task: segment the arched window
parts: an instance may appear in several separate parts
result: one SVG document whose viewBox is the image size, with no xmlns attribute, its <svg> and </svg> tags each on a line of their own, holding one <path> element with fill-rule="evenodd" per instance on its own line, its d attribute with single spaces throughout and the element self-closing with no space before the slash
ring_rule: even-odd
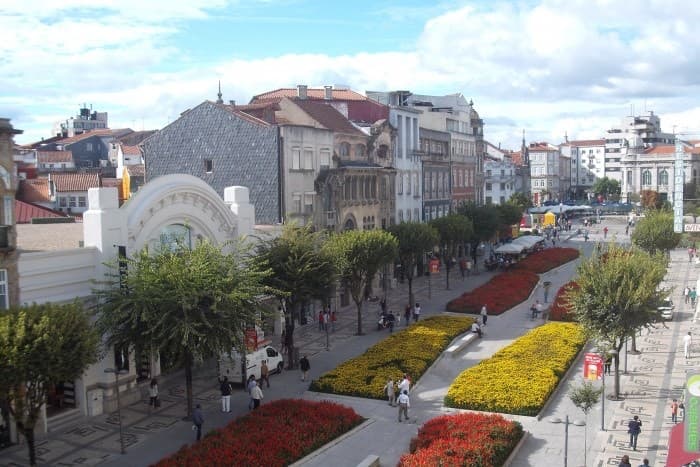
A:
<svg viewBox="0 0 700 467">
<path fill-rule="evenodd" d="M 339 144 L 339 156 L 342 157 L 349 157 L 350 151 L 350 144 L 344 142 Z"/>
<path fill-rule="evenodd" d="M 658 178 L 658 184 L 661 185 L 668 185 L 668 171 L 665 169 L 663 169 L 659 171 Z"/>
<path fill-rule="evenodd" d="M 651 185 L 651 171 L 649 170 L 644 170 L 642 173 L 642 185 Z"/>
<path fill-rule="evenodd" d="M 161 229 L 160 234 L 160 248 L 165 251 L 175 251 L 181 248 L 185 248 L 189 249 L 192 247 L 191 242 L 191 233 L 189 227 L 179 224 L 171 224 Z"/>
<path fill-rule="evenodd" d="M 362 144 L 357 144 L 355 147 L 355 157 L 358 158 L 363 158 L 365 155 L 365 146 Z"/>
</svg>

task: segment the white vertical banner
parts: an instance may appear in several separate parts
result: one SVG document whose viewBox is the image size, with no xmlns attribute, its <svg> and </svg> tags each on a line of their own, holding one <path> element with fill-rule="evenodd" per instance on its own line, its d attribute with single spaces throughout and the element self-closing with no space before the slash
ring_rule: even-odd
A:
<svg viewBox="0 0 700 467">
<path fill-rule="evenodd" d="M 679 137 L 676 135 L 675 144 L 674 179 L 674 195 L 673 200 L 674 222 L 674 232 L 679 233 L 683 233 L 683 202 L 684 182 L 685 178 L 684 173 L 684 150 L 683 145 Z"/>
</svg>

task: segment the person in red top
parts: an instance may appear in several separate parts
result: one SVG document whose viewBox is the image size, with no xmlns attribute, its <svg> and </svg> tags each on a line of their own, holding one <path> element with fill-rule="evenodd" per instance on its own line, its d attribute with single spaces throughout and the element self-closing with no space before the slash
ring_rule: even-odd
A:
<svg viewBox="0 0 700 467">
<path fill-rule="evenodd" d="M 324 313 L 322 309 L 321 311 L 319 311 L 318 317 L 319 331 L 324 331 Z"/>
<path fill-rule="evenodd" d="M 604 238 L 606 238 L 607 237 L 608 229 L 606 226 L 603 230 L 604 234 Z"/>
<path fill-rule="evenodd" d="M 330 317 L 331 321 L 331 331 L 334 332 L 335 332 L 335 323 L 337 320 L 336 313 L 335 311 L 331 311 Z"/>
</svg>

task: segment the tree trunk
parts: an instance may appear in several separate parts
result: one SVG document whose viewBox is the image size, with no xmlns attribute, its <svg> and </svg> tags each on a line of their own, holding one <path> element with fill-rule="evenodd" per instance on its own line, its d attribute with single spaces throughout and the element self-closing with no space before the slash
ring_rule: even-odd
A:
<svg viewBox="0 0 700 467">
<path fill-rule="evenodd" d="M 636 332 L 637 331 L 633 332 L 631 338 L 632 336 L 631 348 L 630 353 L 636 354 L 641 353 L 637 350 L 636 345 Z"/>
<path fill-rule="evenodd" d="M 620 396 L 620 374 L 619 370 L 620 362 L 620 352 L 623 346 L 624 338 L 616 348 L 617 352 L 614 355 L 614 360 L 615 374 L 613 388 L 613 396 L 615 400 L 619 400 Z"/>
<path fill-rule="evenodd" d="M 413 283 L 413 277 L 409 277 L 408 280 L 408 298 L 410 306 L 413 307 L 414 299 L 412 281 Z M 398 312 L 400 313 L 403 311 L 399 310 Z"/>
<path fill-rule="evenodd" d="M 193 409 L 192 404 L 193 406 L 193 377 L 192 372 L 193 358 L 190 352 L 188 350 L 185 355 L 185 369 L 186 387 L 187 409 L 187 418 L 191 417 Z"/>
<path fill-rule="evenodd" d="M 37 465 L 36 460 L 36 449 L 35 442 L 34 427 L 29 428 L 22 426 L 21 430 L 27 442 L 27 446 L 29 455 L 29 465 L 33 467 Z M 18 426 L 19 429 L 19 423 Z"/>
<path fill-rule="evenodd" d="M 292 303 L 284 310 L 289 310 L 288 313 L 291 313 L 291 316 L 285 316 L 285 344 L 287 351 L 288 361 L 288 365 L 287 369 L 290 370 L 294 369 L 295 365 L 294 358 L 294 341 L 295 319 L 299 314 L 298 310 L 299 306 L 297 303 Z"/>
<path fill-rule="evenodd" d="M 355 300 L 354 296 L 353 299 L 355 302 L 357 309 L 357 334 L 355 334 L 359 336 L 363 335 L 362 318 L 362 311 L 363 301 L 360 297 L 360 300 Z"/>
<path fill-rule="evenodd" d="M 451 267 L 451 261 L 448 257 L 445 262 L 446 270 L 446 290 L 450 290 L 449 279 Z"/>
</svg>

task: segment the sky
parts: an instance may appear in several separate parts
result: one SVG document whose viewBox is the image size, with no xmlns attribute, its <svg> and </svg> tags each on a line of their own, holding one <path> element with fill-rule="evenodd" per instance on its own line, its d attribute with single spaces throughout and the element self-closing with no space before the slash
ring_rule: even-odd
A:
<svg viewBox="0 0 700 467">
<path fill-rule="evenodd" d="M 524 129 L 527 141 L 563 142 L 565 134 L 571 139 L 601 138 L 625 116 L 653 111 L 660 116 L 663 129 L 697 137 L 700 132 L 700 33 L 700 2 L 685 0 L 537 0 L 508 1 L 336 0 L 2 0 L 0 7 L 0 117 L 11 118 L 14 126 L 25 131 L 14 140 L 22 145 L 50 137 L 54 123 L 76 115 L 83 103 L 109 115 L 110 128 L 159 129 L 204 100 L 215 100 L 219 81 L 224 99 L 246 104 L 252 96 L 275 88 L 343 84 L 355 90 L 409 90 L 417 94 L 464 94 L 485 121 L 485 139 L 510 150 L 519 148 Z"/>
</svg>

